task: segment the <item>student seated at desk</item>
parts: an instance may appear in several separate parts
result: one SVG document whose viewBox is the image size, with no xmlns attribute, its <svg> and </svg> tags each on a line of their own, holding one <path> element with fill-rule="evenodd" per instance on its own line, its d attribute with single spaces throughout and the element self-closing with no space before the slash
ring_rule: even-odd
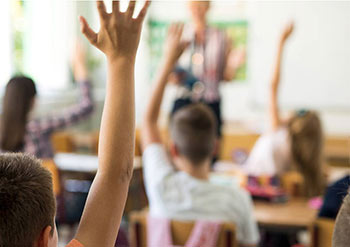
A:
<svg viewBox="0 0 350 247">
<path fill-rule="evenodd" d="M 113 1 L 113 13 L 107 13 L 103 1 L 97 1 L 101 25 L 99 33 L 95 33 L 88 25 L 85 19 L 81 17 L 82 31 L 91 43 L 103 52 L 107 58 L 108 71 L 105 103 L 102 116 L 99 147 L 99 167 L 90 191 L 75 239 L 67 246 L 72 247 L 114 247 L 128 192 L 129 183 L 132 176 L 133 165 L 135 121 L 134 112 L 134 67 L 136 54 L 143 22 L 149 2 L 147 2 L 136 18 L 132 18 L 136 3 L 131 1 L 126 12 L 119 12 L 119 1 Z M 57 247 L 58 243 L 55 222 L 55 215 L 56 209 L 50 172 L 44 168 L 36 158 L 23 154 L 1 154 L 0 162 L 0 247 Z"/>
<path fill-rule="evenodd" d="M 348 194 L 348 190 L 350 185 L 350 176 L 348 175 L 344 177 L 335 182 L 328 187 L 324 196 L 323 204 L 321 208 L 319 213 L 319 217 L 331 218 L 335 219 L 341 206 L 345 196 Z"/>
<path fill-rule="evenodd" d="M 85 55 L 80 46 L 78 45 L 76 51 L 73 67 L 75 80 L 78 82 L 79 88 L 82 96 L 78 104 L 67 109 L 61 113 L 39 118 L 32 118 L 32 113 L 35 107 L 37 93 L 35 84 L 32 79 L 22 76 L 13 77 L 7 84 L 3 101 L 3 109 L 1 118 L 0 133 L 0 150 L 3 152 L 22 152 L 34 155 L 38 158 L 45 159 L 52 159 L 54 155 L 51 141 L 51 137 L 54 132 L 74 124 L 90 115 L 93 109 L 93 104 L 86 66 L 85 65 Z"/>
<path fill-rule="evenodd" d="M 318 196 L 323 192 L 325 183 L 322 171 L 322 158 L 323 138 L 321 122 L 316 112 L 304 110 L 296 111 L 291 118 L 285 121 L 281 119 L 278 103 L 278 89 L 280 85 L 280 70 L 283 50 L 286 42 L 293 31 L 293 24 L 291 23 L 285 27 L 281 34 L 273 77 L 271 83 L 270 90 L 269 109 L 270 131 L 264 134 L 258 139 L 249 156 L 245 164 L 245 171 L 250 174 L 255 176 L 264 175 L 280 175 L 294 167 L 301 173 L 304 179 L 305 189 L 305 196 L 309 197 Z"/>
<path fill-rule="evenodd" d="M 242 246 L 254 246 L 258 243 L 259 237 L 257 226 L 253 214 L 253 206 L 249 194 L 238 186 L 227 187 L 215 184 L 210 181 L 210 166 L 216 143 L 216 123 L 214 114 L 208 107 L 202 104 L 195 104 L 184 107 L 176 112 L 171 118 L 170 131 L 172 143 L 170 149 L 172 160 L 168 155 L 166 148 L 162 142 L 158 122 L 159 113 L 168 76 L 172 71 L 179 57 L 187 45 L 180 40 L 184 25 L 178 24 L 170 27 L 166 46 L 165 55 L 154 90 L 147 108 L 142 129 L 143 163 L 145 187 L 148 196 L 151 216 L 181 220 L 207 220 L 227 222 L 233 222 L 237 227 L 237 237 Z"/>
</svg>

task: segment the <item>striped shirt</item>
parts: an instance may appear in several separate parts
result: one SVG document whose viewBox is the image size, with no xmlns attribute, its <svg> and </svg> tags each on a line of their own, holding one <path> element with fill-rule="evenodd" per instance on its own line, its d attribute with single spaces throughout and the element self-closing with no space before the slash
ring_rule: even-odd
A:
<svg viewBox="0 0 350 247">
<path fill-rule="evenodd" d="M 259 240 L 259 235 L 257 225 L 253 213 L 253 205 L 250 195 L 244 190 L 235 184 L 231 186 L 223 186 L 219 184 L 212 179 L 208 181 L 197 179 L 183 171 L 177 171 L 171 163 L 163 144 L 153 143 L 146 148 L 143 154 L 143 170 L 145 187 L 149 202 L 150 214 L 154 217 L 167 218 L 179 220 L 191 220 L 195 221 L 200 220 L 227 222 L 234 223 L 237 227 L 237 238 L 241 244 L 256 244 Z"/>
<path fill-rule="evenodd" d="M 193 28 L 187 28 L 184 32 L 184 40 L 191 40 L 191 45 L 182 55 L 179 60 L 179 65 L 185 69 L 191 71 L 193 75 L 199 79 L 204 85 L 204 90 L 201 96 L 201 99 L 208 103 L 220 100 L 219 88 L 219 84 L 223 79 L 224 71 L 226 62 L 226 58 L 225 54 L 227 49 L 228 38 L 225 32 L 212 27 L 206 27 L 204 41 L 202 44 L 195 42 L 195 34 Z M 199 55 L 199 61 L 196 63 L 194 55 Z"/>
<path fill-rule="evenodd" d="M 93 102 L 91 94 L 90 85 L 91 84 L 87 81 L 77 83 L 79 84 L 82 97 L 78 104 L 66 109 L 63 113 L 31 120 L 27 123 L 25 136 L 24 139 L 24 146 L 22 152 L 32 154 L 38 158 L 45 159 L 50 159 L 54 157 L 53 148 L 51 142 L 51 135 L 56 131 L 67 127 L 81 120 L 91 114 L 93 110 Z"/>
</svg>

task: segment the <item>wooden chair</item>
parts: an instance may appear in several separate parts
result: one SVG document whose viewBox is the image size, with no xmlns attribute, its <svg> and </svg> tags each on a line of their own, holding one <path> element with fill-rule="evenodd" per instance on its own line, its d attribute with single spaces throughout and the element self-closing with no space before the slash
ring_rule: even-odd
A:
<svg viewBox="0 0 350 247">
<path fill-rule="evenodd" d="M 335 220 L 326 218 L 319 218 L 321 219 L 317 219 L 311 231 L 312 240 L 311 247 L 331 247 L 332 245 L 332 240 L 333 232 L 335 224 Z"/>
<path fill-rule="evenodd" d="M 282 187 L 290 196 L 295 197 L 300 197 L 304 195 L 303 190 L 304 192 L 304 180 L 302 176 L 299 172 L 295 171 L 291 171 L 284 174 L 280 177 L 281 179 L 281 185 Z"/>
<path fill-rule="evenodd" d="M 67 132 L 57 132 L 52 135 L 51 140 L 55 152 L 65 152 L 70 153 L 68 152 L 73 152 L 75 147 L 74 146 L 71 134 Z"/>
<path fill-rule="evenodd" d="M 131 247 L 147 247 L 147 218 L 148 212 L 145 210 L 137 212 L 132 212 L 130 215 L 130 230 L 129 228 Z M 172 221 L 171 223 L 173 244 L 177 246 L 184 246 L 184 245 L 189 237 L 194 224 L 194 222 L 185 221 L 187 222 L 176 221 Z M 225 223 L 222 227 L 221 231 L 219 234 L 218 244 L 217 247 L 237 247 L 236 234 L 236 229 L 233 224 Z"/>
<path fill-rule="evenodd" d="M 42 165 L 50 171 L 52 175 L 53 185 L 53 189 L 55 196 L 58 196 L 60 194 L 61 190 L 61 186 L 59 172 L 57 167 L 53 160 L 49 159 L 48 160 L 44 160 L 42 161 Z"/>
</svg>

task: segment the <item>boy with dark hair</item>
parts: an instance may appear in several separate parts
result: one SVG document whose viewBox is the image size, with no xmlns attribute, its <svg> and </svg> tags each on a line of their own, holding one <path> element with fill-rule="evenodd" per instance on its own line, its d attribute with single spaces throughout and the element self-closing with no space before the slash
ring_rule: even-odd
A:
<svg viewBox="0 0 350 247">
<path fill-rule="evenodd" d="M 164 61 L 146 112 L 142 128 L 143 164 L 146 191 L 148 196 L 151 216 L 184 220 L 209 220 L 235 223 L 237 227 L 237 236 L 241 246 L 255 246 L 259 238 L 257 226 L 253 214 L 253 207 L 251 199 L 247 192 L 237 186 L 228 187 L 217 185 L 210 181 L 210 163 L 216 147 L 216 121 L 213 112 L 206 106 L 202 104 L 189 105 L 178 110 L 171 118 L 170 129 L 171 140 L 170 149 L 172 160 L 168 157 L 166 149 L 162 142 L 158 125 L 158 118 L 161 104 L 168 77 L 180 56 L 188 44 L 180 41 L 183 29 L 183 24 L 175 24 L 170 27 L 165 52 Z"/>
<path fill-rule="evenodd" d="M 89 41 L 107 56 L 108 74 L 105 104 L 102 117 L 99 148 L 99 168 L 90 191 L 83 214 L 75 239 L 67 246 L 92 247 L 101 246 L 105 247 L 114 246 L 124 208 L 133 167 L 134 135 L 134 66 L 143 20 L 150 2 L 146 3 L 137 18 L 132 18 L 135 7 L 135 1 L 131 1 L 125 13 L 119 12 L 119 1 L 113 1 L 113 13 L 107 13 L 103 1 L 97 1 L 101 25 L 100 30 L 97 34 L 91 29 L 84 18 L 80 17 L 82 31 Z M 57 232 L 54 224 L 55 208 L 55 201 L 52 189 L 52 182 L 50 174 L 45 170 L 35 158 L 19 154 L 0 155 L 0 247 L 57 247 Z"/>
<path fill-rule="evenodd" d="M 345 198 L 343 202 L 343 204 L 338 214 L 333 235 L 332 244 L 333 247 L 345 247 L 349 246 L 350 240 L 350 233 L 349 235 L 350 229 L 350 191 L 347 196 Z"/>
<path fill-rule="evenodd" d="M 57 240 L 57 233 L 53 230 L 55 226 L 54 219 L 55 218 L 56 206 L 52 186 L 52 181 L 50 172 L 42 166 L 38 160 L 32 156 L 21 154 L 2 154 L 0 157 L 0 246 L 25 247 L 31 247 L 33 242 L 41 233 L 44 228 L 49 226 L 50 234 L 54 234 L 53 237 Z"/>
<path fill-rule="evenodd" d="M 202 104 L 194 104 L 184 107 L 184 110 L 180 109 L 178 113 L 173 116 L 170 126 L 170 133 L 174 143 L 178 149 L 179 152 L 185 156 L 194 164 L 199 164 L 211 156 L 214 149 L 216 138 L 215 130 L 216 128 L 216 120 L 214 114 L 209 108 Z"/>
</svg>

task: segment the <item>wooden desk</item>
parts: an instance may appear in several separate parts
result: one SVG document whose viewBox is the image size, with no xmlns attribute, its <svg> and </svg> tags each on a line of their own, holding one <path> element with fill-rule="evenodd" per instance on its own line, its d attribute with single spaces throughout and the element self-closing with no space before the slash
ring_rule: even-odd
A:
<svg viewBox="0 0 350 247">
<path fill-rule="evenodd" d="M 282 228 L 306 229 L 311 228 L 317 217 L 317 210 L 313 209 L 308 206 L 308 201 L 304 199 L 292 199 L 286 203 L 282 203 L 280 204 L 276 203 L 258 202 L 254 202 L 254 213 L 258 223 L 261 227 Z"/>
<path fill-rule="evenodd" d="M 61 175 L 61 179 L 63 186 L 63 190 L 64 194 L 67 194 L 66 187 L 66 181 L 71 180 L 81 180 L 88 181 L 92 182 L 96 174 L 98 167 L 98 156 L 69 153 L 60 153 L 55 155 L 55 161 L 59 170 Z M 134 167 L 133 176 L 130 182 L 128 198 L 126 204 L 125 208 L 124 213 L 127 214 L 132 211 L 140 210 L 148 205 L 148 201 L 146 195 L 145 189 L 143 183 L 142 162 L 141 157 L 134 157 Z"/>
</svg>

